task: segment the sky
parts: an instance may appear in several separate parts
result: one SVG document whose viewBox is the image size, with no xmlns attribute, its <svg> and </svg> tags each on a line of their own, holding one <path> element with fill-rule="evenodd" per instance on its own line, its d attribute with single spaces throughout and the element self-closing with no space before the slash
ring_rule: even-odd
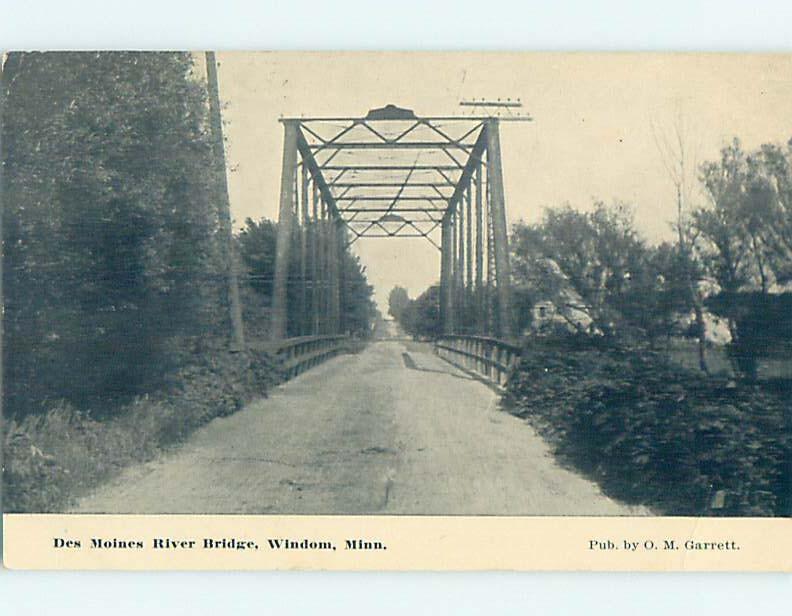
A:
<svg viewBox="0 0 792 616">
<path fill-rule="evenodd" d="M 653 243 L 669 238 L 676 209 L 675 193 L 657 145 L 682 125 L 692 179 L 696 162 L 717 159 L 720 148 L 737 136 L 749 150 L 766 142 L 786 142 L 792 135 L 792 55 L 741 54 L 515 53 L 286 52 L 218 53 L 220 93 L 223 102 L 231 210 L 238 228 L 247 217 L 277 219 L 283 139 L 282 116 L 364 116 L 369 109 L 390 103 L 413 109 L 418 116 L 466 114 L 459 101 L 474 98 L 520 98 L 532 123 L 501 123 L 501 143 L 508 222 L 540 220 L 544 208 L 568 202 L 579 209 L 588 209 L 596 198 L 608 202 L 618 199 L 633 204 L 637 229 Z M 387 312 L 387 294 L 394 285 L 404 286 L 413 298 L 439 279 L 439 251 L 424 239 L 363 239 L 352 246 L 366 267 L 380 309 Z M 694 189 L 690 203 L 705 203 L 706 195 Z"/>
</svg>

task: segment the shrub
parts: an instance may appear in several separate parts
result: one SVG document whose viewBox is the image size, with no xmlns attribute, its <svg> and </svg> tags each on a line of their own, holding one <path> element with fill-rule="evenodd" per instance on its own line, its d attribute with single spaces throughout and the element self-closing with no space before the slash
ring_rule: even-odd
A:
<svg viewBox="0 0 792 616">
<path fill-rule="evenodd" d="M 781 381 L 760 386 L 708 380 L 671 364 L 665 357 L 653 352 L 607 348 L 558 347 L 555 343 L 536 342 L 524 351 L 520 366 L 510 383 L 505 399 L 510 412 L 526 418 L 550 441 L 561 458 L 599 482 L 605 492 L 627 501 L 649 504 L 662 513 L 676 515 L 785 515 L 790 513 L 790 384 Z"/>
<path fill-rule="evenodd" d="M 10 419 L 5 423 L 3 488 L 4 510 L 10 512 L 46 512 L 63 510 L 75 499 L 130 464 L 149 460 L 165 447 L 180 442 L 196 429 L 216 417 L 231 414 L 253 398 L 262 396 L 277 380 L 277 371 L 268 355 L 213 353 L 169 377 L 169 388 L 155 395 L 139 397 L 101 421 L 63 401 L 46 403 L 46 410 L 20 419 Z"/>
<path fill-rule="evenodd" d="M 732 332 L 736 335 L 727 349 L 741 376 L 750 379 L 757 379 L 759 357 L 787 356 L 792 348 L 792 292 L 773 295 L 759 292 L 727 293 L 722 292 L 707 300 L 708 307 L 716 314 L 730 320 L 733 324 Z"/>
</svg>

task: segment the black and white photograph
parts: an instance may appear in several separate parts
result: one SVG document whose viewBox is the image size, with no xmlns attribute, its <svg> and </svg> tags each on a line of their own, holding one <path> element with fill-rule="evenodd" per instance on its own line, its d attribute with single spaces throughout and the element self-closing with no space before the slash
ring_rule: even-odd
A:
<svg viewBox="0 0 792 616">
<path fill-rule="evenodd" d="M 2 200 L 3 512 L 11 514 L 191 514 L 441 516 L 790 517 L 792 501 L 792 56 L 764 54 L 10 51 L 2 57 Z"/>
</svg>

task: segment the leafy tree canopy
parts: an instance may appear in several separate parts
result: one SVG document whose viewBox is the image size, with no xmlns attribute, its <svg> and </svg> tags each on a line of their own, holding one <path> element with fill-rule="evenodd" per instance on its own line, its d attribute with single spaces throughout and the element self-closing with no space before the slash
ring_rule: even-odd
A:
<svg viewBox="0 0 792 616">
<path fill-rule="evenodd" d="M 179 348 L 171 340 L 199 333 L 217 314 L 217 276 L 222 270 L 216 243 L 218 225 L 213 202 L 216 187 L 208 135 L 204 86 L 193 75 L 192 57 L 183 53 L 10 53 L 4 66 L 2 82 L 6 101 L 3 111 L 4 288 L 6 297 L 4 363 L 8 367 L 9 401 L 59 395 L 78 403 L 94 404 L 97 392 L 112 396 L 143 392 L 164 373 Z M 14 390 L 34 386 L 36 393 Z"/>
<path fill-rule="evenodd" d="M 390 292 L 388 297 L 389 315 L 393 316 L 396 320 L 400 320 L 403 312 L 406 309 L 410 302 L 410 298 L 406 289 L 396 285 Z"/>
</svg>

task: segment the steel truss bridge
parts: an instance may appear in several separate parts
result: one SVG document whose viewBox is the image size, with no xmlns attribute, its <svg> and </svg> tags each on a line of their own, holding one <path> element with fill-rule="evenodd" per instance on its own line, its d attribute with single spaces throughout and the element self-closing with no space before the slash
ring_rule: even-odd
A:
<svg viewBox="0 0 792 616">
<path fill-rule="evenodd" d="M 344 248 L 362 238 L 424 238 L 440 251 L 440 305 L 442 332 L 458 341 L 447 346 L 446 352 L 458 345 L 461 334 L 492 341 L 511 339 L 514 333 L 511 313 L 509 252 L 499 128 L 501 120 L 527 120 L 531 118 L 504 118 L 477 116 L 419 117 L 411 110 L 389 105 L 371 111 L 364 117 L 317 117 L 283 118 L 284 136 L 271 332 L 273 342 L 299 337 L 335 336 L 344 332 L 341 309 L 344 284 L 340 260 Z M 472 349 L 489 347 L 471 344 L 458 357 L 464 360 Z"/>
</svg>

